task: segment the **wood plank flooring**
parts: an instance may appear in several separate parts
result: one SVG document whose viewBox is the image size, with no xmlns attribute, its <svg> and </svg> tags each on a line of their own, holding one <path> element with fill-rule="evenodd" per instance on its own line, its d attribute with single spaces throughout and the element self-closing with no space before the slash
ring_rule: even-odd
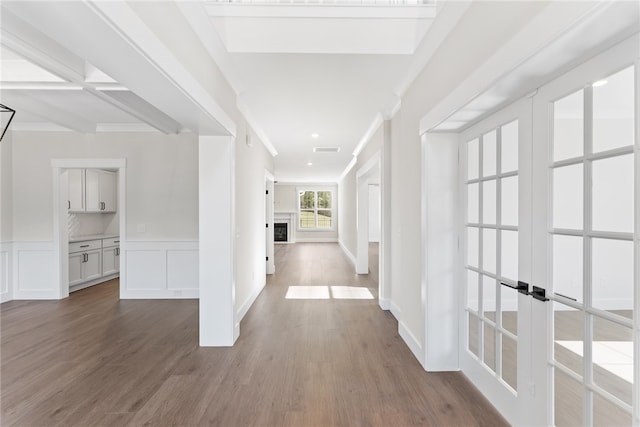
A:
<svg viewBox="0 0 640 427">
<path fill-rule="evenodd" d="M 367 275 L 354 275 L 354 269 L 337 244 L 297 244 L 276 246 L 276 275 L 270 276 L 266 287 L 242 322 L 240 338 L 233 348 L 198 348 L 198 305 L 196 300 L 118 300 L 118 280 L 82 290 L 61 301 L 14 301 L 1 305 L 1 426 L 137 426 L 141 425 L 162 426 L 418 426 L 506 426 L 505 421 L 461 373 L 425 373 L 397 334 L 397 322 L 390 314 L 379 309 L 376 300 L 352 299 L 296 300 L 284 299 L 289 285 L 367 287 L 375 295 L 375 285 Z"/>
</svg>

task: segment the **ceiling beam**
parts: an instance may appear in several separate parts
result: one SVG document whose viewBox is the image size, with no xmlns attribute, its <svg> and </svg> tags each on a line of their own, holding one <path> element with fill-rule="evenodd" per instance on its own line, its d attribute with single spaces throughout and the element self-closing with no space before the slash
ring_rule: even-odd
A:
<svg viewBox="0 0 640 427">
<path fill-rule="evenodd" d="M 19 54 L 29 61 L 57 76 L 71 82 L 84 82 L 84 60 L 71 52 L 5 8 L 2 8 L 1 40 L 3 45 Z"/>
<path fill-rule="evenodd" d="M 82 133 L 95 133 L 97 128 L 95 124 L 55 105 L 50 104 L 34 98 L 23 91 L 2 91 L 2 99 L 8 103 L 12 108 L 16 110 L 16 118 L 19 118 L 20 111 L 26 111 L 47 121 L 72 130 Z"/>
<path fill-rule="evenodd" d="M 136 95 L 129 91 L 115 90 L 96 90 L 92 88 L 87 88 L 86 91 L 105 102 L 127 113 L 161 132 L 168 134 L 176 134 L 182 130 L 181 124 L 177 122 Z"/>
</svg>

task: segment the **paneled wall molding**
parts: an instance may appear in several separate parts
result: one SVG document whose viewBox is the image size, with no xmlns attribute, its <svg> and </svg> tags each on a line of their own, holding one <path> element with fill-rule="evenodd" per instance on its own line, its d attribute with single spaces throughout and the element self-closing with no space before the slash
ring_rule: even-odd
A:
<svg viewBox="0 0 640 427">
<path fill-rule="evenodd" d="M 12 301 L 13 297 L 13 254 L 13 242 L 0 242 L 0 302 Z"/>
<path fill-rule="evenodd" d="M 127 241 L 124 249 L 121 269 L 125 271 L 126 281 L 121 290 L 121 299 L 195 299 L 199 297 L 199 259 L 199 241 L 191 241 Z"/>
<path fill-rule="evenodd" d="M 59 299 L 57 284 L 54 279 L 55 272 L 54 263 L 54 259 L 53 242 L 43 242 L 19 241 L 12 243 L 12 266 L 11 270 L 12 276 L 11 283 L 13 294 L 11 298 L 15 300 L 38 299 Z"/>
</svg>

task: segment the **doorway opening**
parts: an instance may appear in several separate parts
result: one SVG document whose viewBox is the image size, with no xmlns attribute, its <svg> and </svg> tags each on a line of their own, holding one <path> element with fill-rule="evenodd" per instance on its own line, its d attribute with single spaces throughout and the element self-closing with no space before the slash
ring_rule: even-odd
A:
<svg viewBox="0 0 640 427">
<path fill-rule="evenodd" d="M 126 159 L 52 159 L 53 181 L 54 261 L 59 299 L 68 297 L 70 290 L 76 290 L 99 283 L 103 279 L 120 277 L 120 295 L 125 287 L 125 269 L 120 254 L 125 252 L 126 237 Z M 86 192 L 87 186 L 91 191 L 88 197 Z M 101 191 L 104 197 L 99 197 Z"/>
</svg>

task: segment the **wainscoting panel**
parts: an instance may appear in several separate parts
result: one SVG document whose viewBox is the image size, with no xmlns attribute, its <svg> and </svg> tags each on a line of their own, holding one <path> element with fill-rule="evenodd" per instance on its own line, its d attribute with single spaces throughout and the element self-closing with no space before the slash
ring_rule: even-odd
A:
<svg viewBox="0 0 640 427">
<path fill-rule="evenodd" d="M 126 274 L 120 279 L 124 281 L 124 286 L 121 290 L 121 299 L 165 299 L 198 298 L 198 241 L 144 241 L 127 241 L 124 245 L 124 267 Z"/>
<path fill-rule="evenodd" d="M 0 302 L 10 301 L 13 299 L 12 272 L 12 243 L 8 242 L 2 242 L 0 245 Z"/>
<path fill-rule="evenodd" d="M 197 250 L 185 251 L 187 250 L 169 250 L 167 253 L 167 281 L 168 289 L 175 290 L 198 290 L 199 284 L 199 255 Z"/>
<path fill-rule="evenodd" d="M 57 271 L 54 261 L 53 252 L 53 247 L 51 242 L 13 242 L 13 299 L 59 299 L 60 292 L 54 279 Z"/>
</svg>

